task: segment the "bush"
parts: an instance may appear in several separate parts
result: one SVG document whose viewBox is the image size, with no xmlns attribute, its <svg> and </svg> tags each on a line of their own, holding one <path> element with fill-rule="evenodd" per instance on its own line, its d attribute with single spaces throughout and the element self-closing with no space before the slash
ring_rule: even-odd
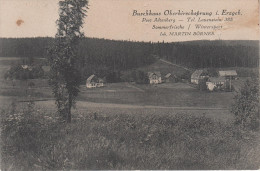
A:
<svg viewBox="0 0 260 171">
<path fill-rule="evenodd" d="M 107 74 L 105 78 L 106 78 L 106 82 L 110 83 L 114 83 L 121 82 L 121 78 L 120 77 L 121 73 L 119 71 L 117 72 L 112 72 Z"/>
<path fill-rule="evenodd" d="M 258 86 L 259 86 L 257 81 L 251 83 L 248 79 L 240 90 L 235 96 L 234 99 L 234 103 L 232 106 L 231 112 L 235 115 L 235 124 L 247 129 L 257 129 L 259 126 L 259 91 Z"/>
<path fill-rule="evenodd" d="M 203 79 L 199 79 L 198 86 L 199 90 L 203 91 L 207 90 L 207 86 L 206 83 L 207 79 L 205 78 Z"/>
<path fill-rule="evenodd" d="M 44 76 L 44 72 L 41 66 L 42 65 L 36 65 L 30 66 L 30 70 L 29 68 L 25 69 L 19 64 L 18 64 L 11 66 L 11 67 L 4 76 L 6 80 L 7 79 L 13 79 L 24 80 L 31 79 L 42 78 Z"/>
<path fill-rule="evenodd" d="M 135 70 L 131 72 L 131 76 L 133 80 L 134 81 L 139 84 L 147 84 L 149 81 L 148 75 L 143 71 L 139 70 L 135 71 L 137 70 Z"/>
<path fill-rule="evenodd" d="M 182 73 L 179 77 L 181 79 L 186 79 L 190 80 L 191 76 L 191 72 L 186 70 L 186 71 Z"/>
<path fill-rule="evenodd" d="M 38 110 L 35 109 L 33 103 L 29 102 L 26 107 L 20 110 L 16 110 L 16 103 L 14 102 L 9 110 L 5 110 L 1 112 L 2 119 L 1 126 L 2 131 L 1 133 L 2 147 L 1 151 L 2 161 L 2 169 L 4 170 L 8 168 L 14 170 L 26 170 L 30 169 L 35 170 L 34 164 L 42 167 L 43 169 L 46 165 L 41 162 L 50 162 L 49 156 L 44 156 L 43 149 L 46 155 L 50 151 L 53 144 L 51 143 L 55 143 L 53 134 L 49 134 L 50 130 L 54 130 L 57 125 L 56 124 L 55 118 L 45 115 Z M 46 168 L 51 169 L 51 164 Z M 44 158 L 44 161 L 41 161 L 41 158 Z"/>
</svg>

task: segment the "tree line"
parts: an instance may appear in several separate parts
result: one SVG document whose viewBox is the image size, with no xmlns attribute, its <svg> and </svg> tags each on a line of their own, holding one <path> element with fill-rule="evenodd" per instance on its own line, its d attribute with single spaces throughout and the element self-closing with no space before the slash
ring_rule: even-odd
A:
<svg viewBox="0 0 260 171">
<path fill-rule="evenodd" d="M 148 65 L 154 62 L 156 57 L 164 58 L 174 63 L 193 68 L 201 68 L 214 67 L 218 68 L 227 67 L 259 67 L 259 47 L 258 45 L 259 41 L 228 41 L 206 41 L 180 42 L 171 43 L 157 42 L 158 43 L 150 42 L 141 42 L 121 41 L 101 39 L 91 38 L 81 38 L 78 48 L 78 65 L 83 75 L 90 74 L 91 71 L 102 76 L 110 72 L 117 72 Z M 54 38 L 47 37 L 43 38 L 0 38 L 0 57 L 18 57 L 39 58 L 37 57 L 47 58 L 47 50 L 54 42 Z"/>
</svg>

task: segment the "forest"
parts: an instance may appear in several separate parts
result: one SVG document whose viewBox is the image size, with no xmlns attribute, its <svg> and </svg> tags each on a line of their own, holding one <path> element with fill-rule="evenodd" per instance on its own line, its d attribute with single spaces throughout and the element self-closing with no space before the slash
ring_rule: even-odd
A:
<svg viewBox="0 0 260 171">
<path fill-rule="evenodd" d="M 82 75 L 89 75 L 93 73 L 103 76 L 108 75 L 106 74 L 118 75 L 118 72 L 133 69 L 153 63 L 158 58 L 163 58 L 175 63 L 191 68 L 212 68 L 235 67 L 259 67 L 259 41 L 251 41 L 247 40 L 235 41 L 218 40 L 214 41 L 199 41 L 177 42 L 168 43 L 162 42 L 142 42 L 124 41 L 90 38 L 82 38 L 78 50 L 79 63 L 78 65 Z M 0 38 L 0 57 L 13 57 L 36 58 L 47 58 L 48 54 L 48 49 L 54 42 L 54 38 L 46 37 L 45 38 L 40 37 L 36 38 Z"/>
</svg>

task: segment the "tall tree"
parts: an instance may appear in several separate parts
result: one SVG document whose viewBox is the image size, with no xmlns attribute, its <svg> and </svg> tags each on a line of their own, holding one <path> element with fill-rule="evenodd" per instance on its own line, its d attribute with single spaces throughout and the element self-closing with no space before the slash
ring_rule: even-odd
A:
<svg viewBox="0 0 260 171">
<path fill-rule="evenodd" d="M 80 79 L 80 75 L 78 70 L 77 63 L 78 56 L 77 56 L 79 41 L 84 35 L 81 28 L 83 27 L 84 21 L 86 14 L 88 2 L 87 0 L 64 0 L 59 2 L 59 18 L 56 22 L 58 28 L 57 33 L 55 37 L 55 41 L 49 51 L 49 60 L 51 68 L 50 77 L 49 82 L 52 87 L 53 94 L 54 94 L 59 114 L 65 119 L 68 123 L 71 122 L 71 109 L 75 102 L 77 96 L 79 92 Z"/>
</svg>

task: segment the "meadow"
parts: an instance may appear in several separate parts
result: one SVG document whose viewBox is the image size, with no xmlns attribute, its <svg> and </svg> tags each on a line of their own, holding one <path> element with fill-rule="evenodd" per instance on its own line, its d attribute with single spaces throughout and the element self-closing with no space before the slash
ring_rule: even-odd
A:
<svg viewBox="0 0 260 171">
<path fill-rule="evenodd" d="M 74 112 L 72 123 L 68 124 L 59 121 L 55 114 L 46 110 L 33 107 L 30 103 L 22 108 L 15 109 L 14 105 L 1 113 L 2 117 L 2 122 L 5 126 L 2 129 L 2 170 L 28 170 L 85 169 L 258 169 L 259 163 L 259 135 L 255 132 L 241 132 L 236 126 L 232 124 L 232 119 L 225 122 L 205 116 L 201 116 L 186 112 L 185 114 L 174 111 L 149 113 L 149 110 L 142 112 L 128 109 L 118 110 L 110 110 L 103 112 L 100 110 L 93 111 L 89 110 Z"/>
</svg>

